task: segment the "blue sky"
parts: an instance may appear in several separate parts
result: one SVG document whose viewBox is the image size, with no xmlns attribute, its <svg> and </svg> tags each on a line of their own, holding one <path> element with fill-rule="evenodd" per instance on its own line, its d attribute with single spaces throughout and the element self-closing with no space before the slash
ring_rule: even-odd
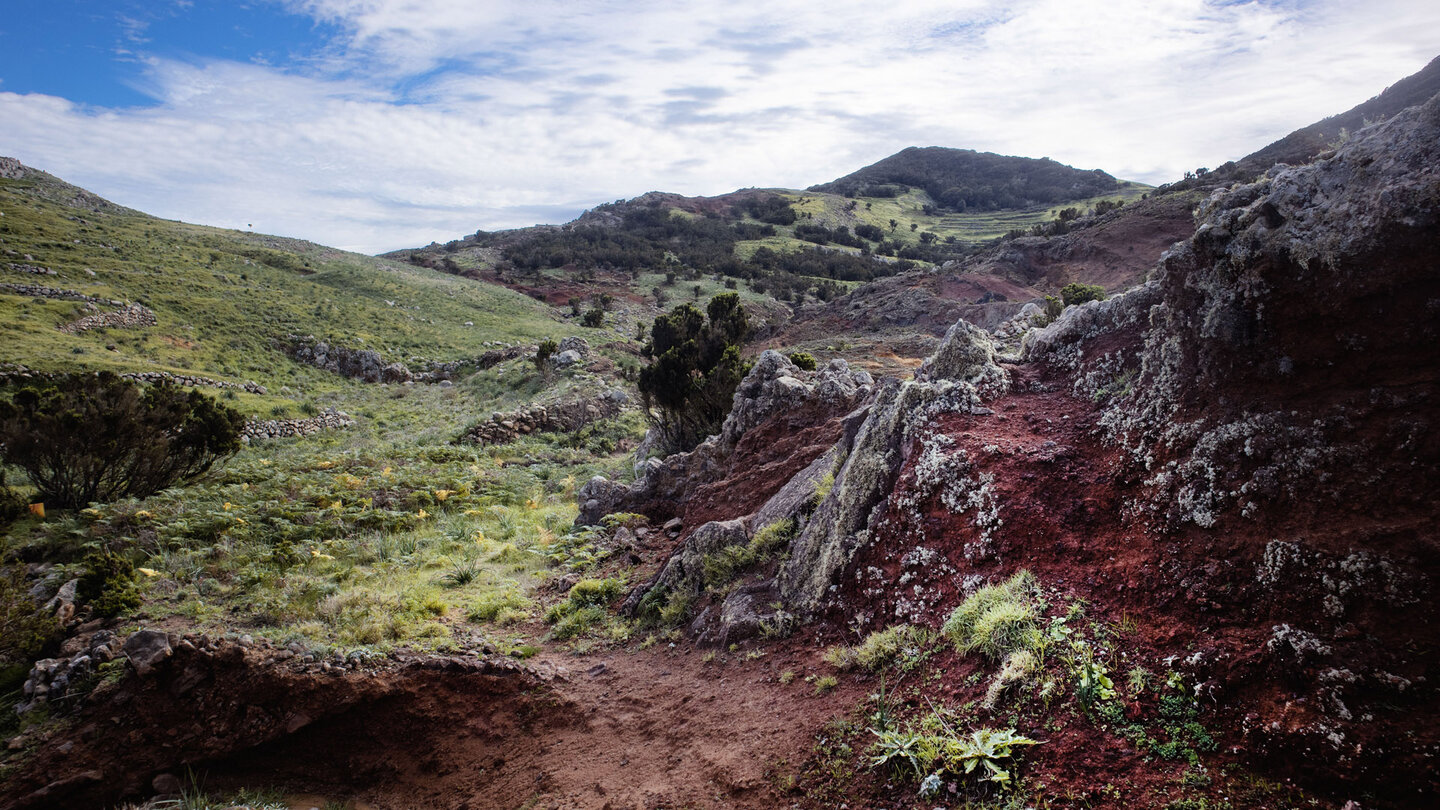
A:
<svg viewBox="0 0 1440 810">
<path fill-rule="evenodd" d="M 833 0 L 827 2 L 646 0 L 48 0 L 12 0 L 0 21 L 0 151 L 129 206 L 169 218 L 288 235 L 370 253 L 449 239 L 464 233 L 570 219 L 586 207 L 652 190 L 711 195 L 747 186 L 801 187 L 835 178 L 910 145 L 942 145 L 1041 157 L 1156 184 L 1246 154 L 1302 125 L 1351 107 L 1440 55 L 1440 2 L 1417 0 L 1243 2 L 1212 0 Z"/>
</svg>

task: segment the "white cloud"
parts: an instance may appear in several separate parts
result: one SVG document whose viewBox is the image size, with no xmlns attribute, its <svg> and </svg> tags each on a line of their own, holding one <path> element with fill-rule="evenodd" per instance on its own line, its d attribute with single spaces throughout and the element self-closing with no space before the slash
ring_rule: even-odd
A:
<svg viewBox="0 0 1440 810">
<path fill-rule="evenodd" d="M 155 106 L 122 110 L 91 109 L 40 95 L 0 94 L 0 150 L 127 204 L 159 215 L 298 236 L 367 252 L 415 245 L 472 231 L 562 219 L 589 205 L 654 189 L 711 195 L 747 185 L 802 186 L 830 180 L 909 145 L 946 145 L 1042 157 L 1151 182 L 1172 180 L 1187 169 L 1240 157 L 1299 126 L 1351 107 L 1433 58 L 1428 33 L 1440 29 L 1440 6 L 1427 2 L 1318 3 L 1149 0 L 992 2 L 780 3 L 743 0 L 726 3 L 416 0 L 289 0 L 288 6 L 338 26 L 345 33 L 316 59 L 287 68 L 217 61 L 197 65 L 151 59 L 145 81 Z"/>
</svg>

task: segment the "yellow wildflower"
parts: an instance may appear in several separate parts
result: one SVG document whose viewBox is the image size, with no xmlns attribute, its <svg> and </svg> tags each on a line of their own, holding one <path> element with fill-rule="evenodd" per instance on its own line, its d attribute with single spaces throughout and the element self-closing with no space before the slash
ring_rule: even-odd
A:
<svg viewBox="0 0 1440 810">
<path fill-rule="evenodd" d="M 147 577 L 154 577 L 159 576 L 159 572 L 153 569 L 145 567 L 137 567 L 135 570 Z"/>
<path fill-rule="evenodd" d="M 427 518 L 429 516 L 425 509 L 421 508 L 417 513 L 417 517 L 421 519 Z"/>
<path fill-rule="evenodd" d="M 438 502 L 443 502 L 447 500 L 447 498 L 455 491 L 446 489 L 445 489 L 434 490 L 434 496 Z"/>
<path fill-rule="evenodd" d="M 222 508 L 226 511 L 229 511 L 235 507 L 231 502 L 227 502 L 224 503 Z"/>
</svg>

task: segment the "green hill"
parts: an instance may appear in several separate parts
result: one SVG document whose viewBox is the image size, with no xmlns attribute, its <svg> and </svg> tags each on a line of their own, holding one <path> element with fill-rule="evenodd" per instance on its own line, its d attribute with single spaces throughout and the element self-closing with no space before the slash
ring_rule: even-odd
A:
<svg viewBox="0 0 1440 810">
<path fill-rule="evenodd" d="M 162 220 L 114 204 L 6 158 L 0 172 L 0 310 L 0 360 L 38 370 L 158 371 L 205 376 L 229 382 L 252 380 L 273 390 L 302 381 L 324 385 L 334 376 L 290 361 L 280 345 L 289 334 L 312 335 L 335 344 L 377 351 L 388 361 L 448 362 L 478 356 L 498 342 L 525 344 L 582 332 L 558 319 L 550 308 L 516 292 L 393 261 L 354 254 L 303 241 Z M 153 310 L 157 324 L 142 328 L 108 328 L 70 333 L 61 329 L 83 317 L 133 302 Z"/>
<path fill-rule="evenodd" d="M 1086 171 L 1073 168 L 1047 158 L 1036 159 L 941 147 L 910 147 L 898 153 L 829 183 L 812 186 L 809 190 L 855 197 L 892 197 L 902 194 L 909 188 L 922 189 L 941 207 L 955 211 L 1017 209 L 1051 205 L 1113 193 L 1121 185 L 1115 178 L 1100 170 Z"/>
</svg>

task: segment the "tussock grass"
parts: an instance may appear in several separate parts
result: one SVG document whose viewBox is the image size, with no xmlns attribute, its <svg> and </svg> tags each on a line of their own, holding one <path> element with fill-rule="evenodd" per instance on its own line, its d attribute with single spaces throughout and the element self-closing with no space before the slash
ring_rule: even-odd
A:
<svg viewBox="0 0 1440 810">
<path fill-rule="evenodd" d="M 1015 650 L 1038 650 L 1043 640 L 1039 627 L 1040 609 L 1035 597 L 1036 580 L 1028 571 L 1020 571 L 1004 583 L 983 587 L 952 611 L 941 631 L 962 654 L 978 650 L 993 660 L 999 661 Z"/>
</svg>

